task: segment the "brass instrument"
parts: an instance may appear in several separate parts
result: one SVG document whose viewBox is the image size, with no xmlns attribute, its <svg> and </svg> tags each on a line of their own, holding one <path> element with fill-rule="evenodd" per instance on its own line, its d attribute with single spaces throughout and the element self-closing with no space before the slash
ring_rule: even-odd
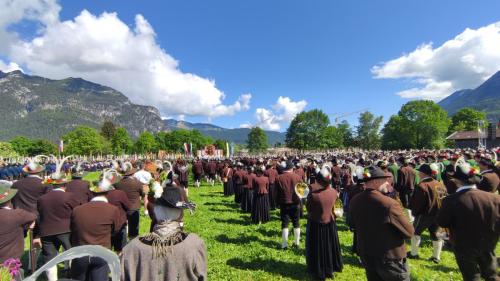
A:
<svg viewBox="0 0 500 281">
<path fill-rule="evenodd" d="M 300 199 L 304 199 L 307 198 L 308 195 L 310 190 L 309 189 L 308 185 L 304 182 L 300 182 L 295 185 L 295 193 Z"/>
</svg>

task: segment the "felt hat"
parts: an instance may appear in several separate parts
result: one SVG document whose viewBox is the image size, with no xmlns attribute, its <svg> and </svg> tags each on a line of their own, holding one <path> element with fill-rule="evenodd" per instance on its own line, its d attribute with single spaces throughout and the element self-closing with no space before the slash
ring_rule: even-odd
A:
<svg viewBox="0 0 500 281">
<path fill-rule="evenodd" d="M 28 162 L 23 168 L 23 172 L 27 173 L 28 174 L 37 174 L 42 172 L 45 170 L 45 166 L 40 164 L 39 162 L 39 158 L 49 158 L 48 156 L 42 155 L 38 155 L 32 158 L 28 158 Z"/>
<path fill-rule="evenodd" d="M 137 171 L 138 170 L 134 168 L 131 162 L 123 162 L 121 166 L 120 173 L 125 176 L 130 176 L 136 173 Z"/>
<path fill-rule="evenodd" d="M 12 182 L 3 180 L 0 180 L 0 204 L 2 204 L 10 201 L 17 193 L 17 189 L 13 189 L 11 188 L 12 184 Z"/>
<path fill-rule="evenodd" d="M 379 167 L 375 166 L 369 166 L 369 167 L 365 169 L 363 176 L 365 182 L 376 179 L 384 178 L 388 178 L 391 176 L 387 174 Z"/>
<path fill-rule="evenodd" d="M 107 169 L 105 170 L 104 170 L 100 180 L 96 182 L 91 183 L 91 185 L 90 190 L 94 193 L 98 194 L 105 193 L 109 191 L 114 190 L 114 185 L 122 179 L 122 177 L 116 170 L 112 169 Z"/>
<path fill-rule="evenodd" d="M 69 181 L 66 176 L 62 171 L 62 167 L 65 161 L 74 156 L 68 156 L 64 158 L 60 159 L 56 159 L 58 158 L 54 156 L 52 156 L 55 160 L 56 164 L 56 168 L 55 172 L 50 175 L 44 182 L 44 184 L 58 185 L 62 185 L 68 183 Z"/>
</svg>

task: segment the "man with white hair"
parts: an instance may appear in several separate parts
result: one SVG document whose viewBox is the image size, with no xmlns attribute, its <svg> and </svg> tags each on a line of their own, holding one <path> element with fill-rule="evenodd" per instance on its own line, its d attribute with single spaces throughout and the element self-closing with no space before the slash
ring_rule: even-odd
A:
<svg viewBox="0 0 500 281">
<path fill-rule="evenodd" d="M 184 189 L 174 186 L 167 186 L 156 200 L 153 212 L 157 222 L 152 232 L 134 239 L 123 249 L 121 260 L 122 274 L 122 281 L 158 280 L 207 280 L 207 254 L 205 245 L 202 239 L 194 233 L 185 233 L 182 227 L 183 209 L 194 209 L 194 204 L 185 201 Z"/>
</svg>

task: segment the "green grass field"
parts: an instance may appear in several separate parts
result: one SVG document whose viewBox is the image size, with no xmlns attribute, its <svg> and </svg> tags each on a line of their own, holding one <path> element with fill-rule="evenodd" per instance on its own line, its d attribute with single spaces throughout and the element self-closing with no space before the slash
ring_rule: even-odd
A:
<svg viewBox="0 0 500 281">
<path fill-rule="evenodd" d="M 300 249 L 279 250 L 281 239 L 281 230 L 278 210 L 272 212 L 271 221 L 265 224 L 257 225 L 251 223 L 249 214 L 242 213 L 238 205 L 233 202 L 233 197 L 224 197 L 222 193 L 222 186 L 218 184 L 214 187 L 203 185 L 199 188 L 189 187 L 189 199 L 197 204 L 197 211 L 192 215 L 185 213 L 185 227 L 187 232 L 196 233 L 204 239 L 208 252 L 208 280 L 310 280 L 306 271 L 304 243 L 306 219 L 301 220 L 302 237 Z M 410 260 L 411 276 L 413 280 L 462 280 L 452 252 L 443 251 L 441 264 L 437 265 L 427 260 L 432 254 L 432 245 L 427 233 L 424 233 L 420 254 L 421 260 Z M 344 271 L 336 274 L 334 280 L 366 280 L 363 269 L 356 256 L 351 254 L 352 234 L 345 225 L 342 218 L 337 221 L 344 262 Z M 150 221 L 148 217 L 141 215 L 141 235 L 149 230 Z M 290 243 L 294 237 L 290 234 Z"/>
</svg>

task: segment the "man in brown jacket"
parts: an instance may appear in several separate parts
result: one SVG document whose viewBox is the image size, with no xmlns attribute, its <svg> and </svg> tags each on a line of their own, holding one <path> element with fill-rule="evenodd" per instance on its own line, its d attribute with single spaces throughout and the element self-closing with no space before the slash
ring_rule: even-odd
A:
<svg viewBox="0 0 500 281">
<path fill-rule="evenodd" d="M 280 207 L 280 212 L 282 232 L 282 248 L 285 249 L 288 247 L 289 221 L 292 220 L 294 231 L 294 246 L 298 247 L 300 242 L 300 226 L 299 222 L 300 212 L 300 200 L 295 193 L 295 186 L 303 180 L 298 175 L 293 172 L 294 164 L 288 160 L 284 169 L 284 172 L 276 178 L 277 197 L 277 201 Z"/>
<path fill-rule="evenodd" d="M 12 189 L 17 189 L 18 191 L 16 195 L 12 201 L 13 205 L 16 209 L 22 209 L 34 213 L 38 216 L 37 205 L 37 200 L 44 194 L 51 190 L 51 186 L 43 184 L 43 181 L 41 177 L 41 173 L 45 170 L 44 166 L 34 162 L 30 162 L 22 170 L 29 175 L 27 177 L 17 181 L 12 185 Z"/>
<path fill-rule="evenodd" d="M 413 193 L 415 185 L 415 178 L 416 174 L 413 168 L 410 164 L 410 159 L 404 158 L 402 167 L 398 171 L 397 178 L 396 189 L 399 193 L 400 200 L 405 208 L 409 208 L 410 199 Z"/>
<path fill-rule="evenodd" d="M 482 159 L 478 162 L 481 173 L 482 178 L 481 180 L 477 186 L 478 189 L 488 192 L 496 193 L 498 189 L 499 183 L 500 185 L 500 180 L 496 172 L 495 171 L 495 165 L 491 159 L 481 158 Z"/>
<path fill-rule="evenodd" d="M 10 189 L 11 183 L 7 181 L 0 181 L 0 260 L 0 264 L 10 258 L 20 259 L 23 254 L 24 248 L 24 238 L 23 231 L 36 220 L 36 215 L 22 209 L 13 209 L 11 202 L 12 198 L 16 195 L 17 191 L 16 189 Z"/>
<path fill-rule="evenodd" d="M 451 179 L 458 188 L 455 193 L 445 198 L 443 201 L 442 207 L 437 216 L 437 221 L 440 226 L 449 229 L 451 239 L 454 245 L 454 251 L 457 263 L 465 281 L 472 281 L 481 280 L 481 277 L 487 280 L 499 280 L 497 273 L 497 259 L 494 252 L 500 235 L 500 198 L 498 195 L 478 190 L 476 186 L 480 179 L 473 169 L 467 164 L 463 164 L 457 166 L 453 174 L 451 174 Z"/>
<path fill-rule="evenodd" d="M 434 178 L 437 175 L 439 167 L 435 164 L 426 164 L 421 165 L 419 168 L 420 183 L 415 188 L 414 193 L 410 201 L 411 210 L 415 218 L 414 224 L 415 234 L 411 239 L 411 251 L 408 257 L 411 258 L 419 258 L 418 252 L 422 234 L 424 230 L 428 229 L 430 233 L 430 237 L 433 245 L 433 255 L 430 260 L 435 263 L 439 263 L 441 250 L 444 242 L 442 238 L 437 236 L 439 228 L 436 221 L 436 216 L 441 206 L 441 201 L 447 194 L 445 186 Z"/>
<path fill-rule="evenodd" d="M 82 170 L 76 168 L 78 167 L 74 167 L 72 171 L 72 179 L 66 186 L 66 192 L 68 192 L 74 194 L 80 205 L 88 202 L 90 201 L 92 197 L 92 193 L 89 189 L 89 182 L 82 179 L 84 174 Z"/>
<path fill-rule="evenodd" d="M 365 174 L 365 189 L 351 200 L 349 214 L 351 226 L 356 229 L 356 237 L 357 251 L 365 268 L 368 281 L 377 280 L 391 281 L 394 280 L 410 280 L 410 276 L 406 258 L 406 248 L 405 239 L 409 239 L 414 234 L 414 229 L 404 214 L 403 209 L 397 201 L 383 194 L 386 190 L 388 185 L 387 176 L 380 168 L 371 166 Z"/>
<path fill-rule="evenodd" d="M 145 195 L 142 183 L 133 176 L 137 170 L 129 163 L 127 163 L 126 168 L 122 169 L 121 173 L 123 174 L 124 178 L 119 182 L 115 185 L 117 190 L 122 190 L 127 196 L 129 200 L 131 208 L 127 213 L 128 229 L 128 237 L 132 239 L 138 236 L 139 232 L 140 221 L 140 217 L 141 199 Z"/>
<path fill-rule="evenodd" d="M 93 190 L 95 197 L 89 202 L 74 208 L 71 217 L 71 238 L 72 246 L 95 245 L 99 245 L 111 250 L 111 236 L 121 228 L 124 222 L 117 207 L 109 204 L 105 195 L 109 191 L 113 189 L 112 183 L 104 175 L 103 179 Z M 109 269 L 107 263 L 102 258 L 96 257 L 84 257 L 73 260 L 71 268 L 71 275 L 72 279 L 84 281 L 88 279 L 93 280 L 108 280 Z"/>
<path fill-rule="evenodd" d="M 37 244 L 41 243 L 42 249 L 42 257 L 43 263 L 46 263 L 58 255 L 61 246 L 66 250 L 71 249 L 70 236 L 70 219 L 72 210 L 81 203 L 75 198 L 74 194 L 66 192 L 66 187 L 67 181 L 65 179 L 57 183 L 52 190 L 38 199 L 38 206 L 39 218 L 36 225 L 36 236 L 41 238 L 35 239 L 33 243 Z M 57 267 L 52 267 L 46 271 L 48 281 L 53 281 L 57 280 Z"/>
</svg>

